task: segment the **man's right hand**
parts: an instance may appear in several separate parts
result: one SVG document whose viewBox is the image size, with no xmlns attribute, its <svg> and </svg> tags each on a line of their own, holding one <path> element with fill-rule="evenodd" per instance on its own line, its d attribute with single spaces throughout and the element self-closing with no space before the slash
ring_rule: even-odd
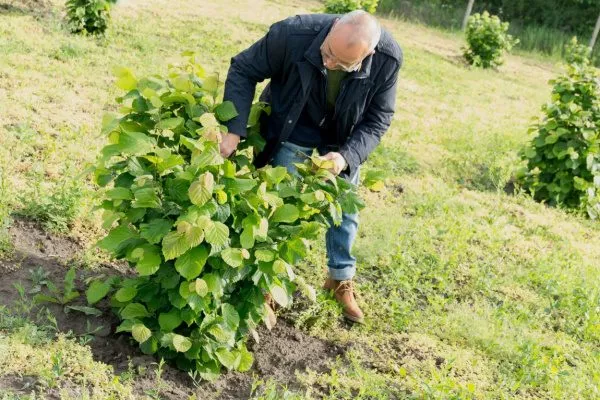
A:
<svg viewBox="0 0 600 400">
<path fill-rule="evenodd" d="M 223 157 L 227 158 L 231 156 L 236 149 L 240 141 L 240 136 L 232 133 L 227 134 L 223 135 L 222 140 L 220 144 L 220 152 Z"/>
</svg>

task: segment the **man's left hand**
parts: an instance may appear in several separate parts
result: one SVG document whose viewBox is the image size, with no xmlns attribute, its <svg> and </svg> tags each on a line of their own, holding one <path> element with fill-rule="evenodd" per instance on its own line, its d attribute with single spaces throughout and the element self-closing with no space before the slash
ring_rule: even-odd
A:
<svg viewBox="0 0 600 400">
<path fill-rule="evenodd" d="M 329 152 L 323 156 L 323 159 L 333 161 L 333 168 L 329 169 L 330 172 L 337 176 L 338 175 L 347 167 L 347 163 L 343 156 L 340 153 L 336 152 Z"/>
</svg>

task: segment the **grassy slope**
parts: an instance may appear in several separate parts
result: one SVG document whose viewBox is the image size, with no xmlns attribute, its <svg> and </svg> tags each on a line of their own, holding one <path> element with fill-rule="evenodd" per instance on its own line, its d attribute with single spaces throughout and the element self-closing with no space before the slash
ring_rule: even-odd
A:
<svg viewBox="0 0 600 400">
<path fill-rule="evenodd" d="M 385 23 L 404 47 L 406 60 L 399 86 L 397 112 L 392 128 L 368 164 L 389 170 L 388 190 L 378 194 L 364 192 L 369 207 L 363 212 L 361 233 L 355 249 L 360 261 L 358 282 L 369 319 L 364 327 L 343 328 L 337 318 L 328 318 L 336 308 L 326 298 L 293 314 L 299 326 L 317 335 L 353 345 L 347 359 L 340 360 L 329 375 L 304 375 L 307 387 L 315 383 L 328 388 L 331 398 L 390 398 L 599 398 L 600 342 L 599 290 L 600 227 L 596 224 L 533 203 L 525 197 L 505 195 L 502 190 L 516 162 L 516 152 L 527 139 L 526 128 L 550 93 L 546 81 L 560 70 L 554 66 L 523 57 L 510 57 L 500 72 L 468 70 L 460 63 L 459 37 L 388 19 Z M 320 3 L 290 0 L 247 2 L 128 0 L 116 8 L 108 42 L 67 35 L 59 24 L 60 1 L 55 3 L 54 13 L 38 18 L 26 13 L 0 14 L 0 65 L 0 213 L 15 209 L 49 220 L 49 226 L 59 227 L 74 221 L 73 234 L 80 234 L 79 226 L 93 223 L 84 215 L 91 193 L 77 176 L 85 163 L 93 160 L 104 139 L 97 135 L 102 112 L 111 109 L 115 95 L 110 71 L 113 66 L 125 64 L 141 75 L 166 69 L 167 59 L 191 48 L 201 53 L 207 67 L 226 73 L 228 58 L 260 36 L 271 22 L 297 12 L 317 11 Z M 321 250 L 303 268 L 308 278 L 317 285 L 324 274 L 307 265 L 323 265 L 324 256 Z"/>
</svg>

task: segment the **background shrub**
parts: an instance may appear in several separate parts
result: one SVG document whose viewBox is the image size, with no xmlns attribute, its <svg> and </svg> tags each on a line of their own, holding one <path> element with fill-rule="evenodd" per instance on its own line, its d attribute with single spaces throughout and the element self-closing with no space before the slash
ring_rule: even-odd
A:
<svg viewBox="0 0 600 400">
<path fill-rule="evenodd" d="M 361 9 L 366 11 L 370 13 L 375 13 L 378 5 L 378 0 L 326 0 L 325 5 L 325 12 L 333 14 L 342 14 Z"/>
<path fill-rule="evenodd" d="M 466 31 L 466 38 L 468 47 L 465 50 L 464 55 L 467 61 L 474 66 L 486 68 L 497 67 L 503 63 L 503 53 L 511 50 L 514 45 L 519 42 L 511 37 L 507 32 L 510 25 L 506 22 L 502 22 L 497 16 L 491 16 L 487 11 L 482 14 L 473 14 L 469 19 Z"/>
<path fill-rule="evenodd" d="M 593 218 L 600 217 L 600 127 L 600 86 L 598 71 L 589 65 L 589 60 L 574 41 L 573 63 L 569 65 L 565 74 L 550 82 L 554 85 L 551 102 L 543 106 L 542 110 L 545 115 L 542 121 L 532 127 L 535 137 L 522 153 L 523 159 L 527 160 L 527 166 L 519 172 L 517 177 L 536 200 L 583 211 Z"/>
<path fill-rule="evenodd" d="M 69 0 L 66 2 L 68 26 L 72 33 L 86 33 L 96 35 L 100 35 L 104 34 L 107 28 L 110 17 L 110 3 L 105 0 Z"/>
<path fill-rule="evenodd" d="M 591 51 L 590 47 L 586 45 L 579 43 L 577 37 L 573 37 L 569 43 L 565 47 L 565 60 L 570 64 L 582 64 L 586 65 L 590 63 Z"/>
</svg>

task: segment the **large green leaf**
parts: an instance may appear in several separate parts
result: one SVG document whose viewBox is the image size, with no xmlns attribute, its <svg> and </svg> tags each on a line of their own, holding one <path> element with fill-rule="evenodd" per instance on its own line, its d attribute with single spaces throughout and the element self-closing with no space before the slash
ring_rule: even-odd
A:
<svg viewBox="0 0 600 400">
<path fill-rule="evenodd" d="M 181 335 L 175 334 L 172 339 L 172 344 L 175 351 L 183 353 L 187 351 L 192 347 L 192 343 L 190 339 L 186 337 Z"/>
<path fill-rule="evenodd" d="M 98 242 L 99 247 L 104 249 L 113 253 L 118 253 L 128 245 L 132 239 L 137 239 L 138 235 L 133 229 L 128 226 L 124 225 L 119 225 L 110 231 L 108 235 L 105 238 Z"/>
<path fill-rule="evenodd" d="M 221 251 L 221 256 L 223 260 L 229 265 L 236 268 L 243 266 L 243 261 L 249 257 L 248 251 L 245 249 L 227 248 Z"/>
<path fill-rule="evenodd" d="M 204 246 L 200 245 L 189 250 L 178 258 L 175 263 L 175 268 L 179 273 L 181 275 L 188 280 L 194 279 L 201 273 L 209 254 L 209 252 Z"/>
<path fill-rule="evenodd" d="M 198 205 L 202 205 L 209 201 L 212 197 L 214 186 L 214 177 L 210 172 L 206 172 L 198 177 L 191 185 L 188 191 L 189 197 L 193 204 Z"/>
<path fill-rule="evenodd" d="M 252 353 L 248 351 L 245 345 L 242 345 L 240 349 L 240 362 L 238 367 L 237 368 L 238 371 L 243 372 L 250 370 L 254 360 Z"/>
<path fill-rule="evenodd" d="M 108 199 L 117 200 L 130 200 L 134 197 L 133 196 L 132 192 L 127 188 L 121 187 L 115 187 L 114 189 L 108 190 L 106 194 Z"/>
<path fill-rule="evenodd" d="M 111 289 L 111 285 L 107 282 L 103 282 L 99 280 L 94 280 L 90 285 L 86 291 L 86 297 L 89 304 L 95 304 L 106 296 Z"/>
<path fill-rule="evenodd" d="M 271 218 L 271 221 L 274 222 L 293 223 L 298 219 L 299 215 L 299 211 L 297 207 L 291 204 L 286 204 L 281 207 L 277 208 Z"/>
<path fill-rule="evenodd" d="M 230 329 L 235 330 L 239 326 L 240 320 L 239 315 L 234 306 L 228 303 L 225 303 L 221 306 L 223 318 L 225 323 Z"/>
<path fill-rule="evenodd" d="M 172 226 L 172 222 L 168 220 L 158 218 L 160 219 L 154 219 L 146 223 L 140 224 L 140 236 L 145 239 L 149 242 L 153 244 L 159 243 L 167 233 L 171 230 Z"/>
<path fill-rule="evenodd" d="M 150 315 L 144 305 L 139 303 L 130 303 L 121 310 L 121 317 L 124 319 L 130 319 L 141 318 L 146 317 Z"/>
<path fill-rule="evenodd" d="M 231 101 L 225 101 L 217 106 L 215 109 L 215 113 L 217 117 L 220 121 L 225 122 L 235 118 L 238 114 L 234 105 Z"/>
<path fill-rule="evenodd" d="M 273 284 L 269 287 L 269 291 L 273 298 L 277 303 L 283 307 L 287 307 L 289 303 L 288 294 L 285 288 L 277 284 Z"/>
<path fill-rule="evenodd" d="M 134 199 L 131 204 L 133 208 L 157 208 L 161 206 L 161 201 L 153 187 L 145 187 L 133 191 L 134 195 Z"/>
<path fill-rule="evenodd" d="M 221 363 L 225 367 L 230 370 L 236 369 L 239 365 L 241 360 L 241 356 L 240 352 L 227 350 L 226 348 L 219 348 L 215 353 L 218 359 Z"/>
<path fill-rule="evenodd" d="M 131 330 L 133 338 L 137 341 L 137 342 L 142 343 L 148 340 L 152 335 L 152 331 L 143 324 L 139 323 L 133 325 Z"/>
<path fill-rule="evenodd" d="M 157 129 L 163 129 L 173 130 L 177 128 L 182 125 L 185 121 L 183 118 L 179 117 L 173 117 L 175 118 L 170 118 L 164 119 L 158 122 L 156 126 Z"/>
<path fill-rule="evenodd" d="M 167 234 L 163 239 L 162 244 L 162 250 L 166 261 L 173 259 L 182 255 L 189 249 L 188 240 L 186 239 L 185 232 L 173 231 Z"/>
<path fill-rule="evenodd" d="M 128 153 L 133 155 L 144 154 L 150 153 L 156 145 L 156 141 L 152 138 L 143 133 L 139 132 L 124 132 L 126 131 L 120 133 L 119 137 L 118 150 L 124 153 Z"/>
<path fill-rule="evenodd" d="M 128 259 L 131 261 L 136 263 L 136 269 L 141 276 L 153 275 L 160 267 L 162 260 L 160 254 L 160 249 L 158 246 L 150 244 L 144 244 L 133 249 L 129 254 Z"/>
<path fill-rule="evenodd" d="M 205 238 L 207 242 L 215 246 L 222 246 L 227 244 L 229 236 L 229 228 L 225 224 L 218 222 L 213 222 L 206 227 L 205 232 Z"/>
<path fill-rule="evenodd" d="M 114 295 L 115 299 L 123 303 L 131 301 L 136 295 L 137 291 L 136 287 L 130 286 L 132 287 L 123 287 L 118 290 L 117 291 Z"/>
<path fill-rule="evenodd" d="M 179 310 L 174 309 L 167 313 L 163 313 L 159 314 L 158 320 L 161 330 L 165 332 L 170 332 L 177 328 L 183 322 L 181 318 Z"/>
</svg>

